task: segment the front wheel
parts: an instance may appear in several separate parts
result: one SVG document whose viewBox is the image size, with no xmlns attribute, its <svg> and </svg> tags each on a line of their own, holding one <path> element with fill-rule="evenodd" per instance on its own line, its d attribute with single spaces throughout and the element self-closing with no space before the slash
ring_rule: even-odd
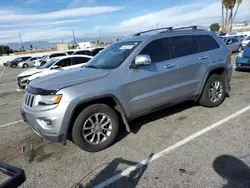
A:
<svg viewBox="0 0 250 188">
<path fill-rule="evenodd" d="M 238 52 L 241 52 L 243 48 L 241 44 L 238 48 Z"/>
<path fill-rule="evenodd" d="M 78 116 L 73 126 L 72 131 L 72 141 L 82 149 L 89 152 L 96 152 L 104 149 L 108 147 L 112 144 L 116 137 L 118 133 L 118 129 L 119 125 L 118 117 L 116 113 L 112 108 L 107 105 L 103 104 L 94 104 L 84 109 Z"/>
<path fill-rule="evenodd" d="M 28 66 L 29 65 L 25 63 L 24 65 L 23 63 L 23 68 L 27 68 Z"/>
<path fill-rule="evenodd" d="M 215 75 L 211 75 L 208 80 L 202 93 L 201 97 L 199 101 L 200 104 L 207 107 L 216 107 L 220 105 L 225 99 L 226 95 L 225 86 L 225 82 L 222 76 L 221 75 L 213 74 Z"/>
</svg>

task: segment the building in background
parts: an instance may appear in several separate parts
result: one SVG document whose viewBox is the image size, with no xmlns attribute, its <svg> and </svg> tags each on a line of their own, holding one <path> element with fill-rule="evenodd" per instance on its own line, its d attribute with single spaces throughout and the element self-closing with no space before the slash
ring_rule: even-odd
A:
<svg viewBox="0 0 250 188">
<path fill-rule="evenodd" d="M 69 45 L 66 43 L 60 43 L 62 44 L 57 44 L 57 49 L 58 51 L 62 51 L 69 50 Z"/>
</svg>

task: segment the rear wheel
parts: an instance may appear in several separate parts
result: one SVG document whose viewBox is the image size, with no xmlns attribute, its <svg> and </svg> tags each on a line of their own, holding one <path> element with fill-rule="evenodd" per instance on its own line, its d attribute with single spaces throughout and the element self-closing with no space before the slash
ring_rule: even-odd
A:
<svg viewBox="0 0 250 188">
<path fill-rule="evenodd" d="M 28 64 L 24 63 L 23 66 L 23 68 L 27 68 L 28 66 Z"/>
<path fill-rule="evenodd" d="M 16 68 L 18 66 L 15 64 L 11 64 L 12 69 L 13 68 Z"/>
<path fill-rule="evenodd" d="M 119 125 L 118 117 L 116 113 L 112 108 L 107 105 L 103 104 L 94 104 L 84 109 L 78 116 L 73 126 L 72 131 L 72 141 L 76 144 L 82 149 L 86 151 L 92 152 L 96 152 L 104 149 L 111 145 L 115 139 L 118 133 L 118 129 Z"/>
<path fill-rule="evenodd" d="M 222 76 L 221 75 L 213 74 L 215 75 L 211 75 L 208 80 L 202 93 L 201 97 L 199 101 L 200 104 L 207 107 L 216 107 L 220 105 L 225 99 L 226 94 L 225 87 L 225 82 Z"/>
</svg>

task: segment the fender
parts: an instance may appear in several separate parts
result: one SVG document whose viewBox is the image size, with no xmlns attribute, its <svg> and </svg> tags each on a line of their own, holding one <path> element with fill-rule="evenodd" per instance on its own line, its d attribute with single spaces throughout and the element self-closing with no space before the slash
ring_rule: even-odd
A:
<svg viewBox="0 0 250 188">
<path fill-rule="evenodd" d="M 63 134 L 63 142 L 65 145 L 68 136 L 68 132 L 71 125 L 72 119 L 75 111 L 79 106 L 92 101 L 108 97 L 113 99 L 116 103 L 115 110 L 116 110 L 121 114 L 123 122 L 125 125 L 127 131 L 130 132 L 130 128 L 128 122 L 127 116 L 123 107 L 119 100 L 113 95 L 109 94 L 107 95 L 103 95 L 96 97 L 90 98 L 86 100 L 86 99 L 79 100 L 80 97 L 77 98 L 70 102 L 70 103 L 65 112 L 65 114 L 63 118 L 62 125 L 60 132 L 60 134 Z"/>
</svg>

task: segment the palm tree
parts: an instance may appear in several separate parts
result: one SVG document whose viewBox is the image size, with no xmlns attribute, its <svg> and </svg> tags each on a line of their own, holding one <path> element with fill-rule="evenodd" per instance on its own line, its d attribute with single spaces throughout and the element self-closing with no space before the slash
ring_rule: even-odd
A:
<svg viewBox="0 0 250 188">
<path fill-rule="evenodd" d="M 230 25 L 229 29 L 230 33 L 232 30 L 233 16 L 233 9 L 236 3 L 236 0 L 230 0 L 229 2 L 229 6 L 230 12 L 229 21 L 228 25 Z"/>
<path fill-rule="evenodd" d="M 233 22 L 237 14 L 239 6 L 242 4 L 242 0 L 237 0 L 237 7 L 232 20 Z"/>
<path fill-rule="evenodd" d="M 221 28 L 223 32 L 224 28 L 224 23 L 225 25 L 224 16 L 224 7 L 223 0 L 222 1 L 222 27 Z"/>
<path fill-rule="evenodd" d="M 224 26 L 226 32 L 228 29 L 228 13 L 230 2 L 232 0 L 222 0 L 222 4 L 224 5 L 226 12 Z"/>
</svg>

